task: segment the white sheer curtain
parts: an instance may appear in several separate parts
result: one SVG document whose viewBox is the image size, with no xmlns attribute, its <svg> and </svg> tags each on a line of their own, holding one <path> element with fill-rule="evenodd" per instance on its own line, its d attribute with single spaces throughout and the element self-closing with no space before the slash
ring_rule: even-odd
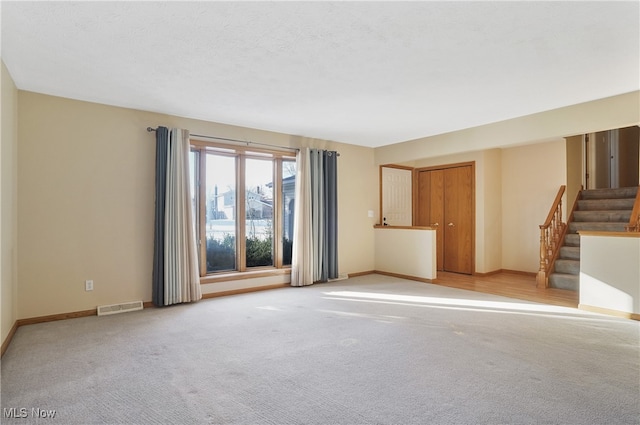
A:
<svg viewBox="0 0 640 425">
<path fill-rule="evenodd" d="M 156 220 L 153 281 L 153 302 L 159 306 L 196 301 L 202 298 L 199 276 L 194 222 L 190 189 L 189 156 L 190 147 L 188 130 L 174 128 L 170 130 L 160 126 L 156 131 L 157 154 L 156 159 Z"/>
<path fill-rule="evenodd" d="M 294 221 L 291 284 L 293 286 L 304 286 L 313 284 L 313 253 L 312 230 L 311 195 L 311 177 L 309 164 L 310 152 L 309 148 L 303 148 L 298 151 L 296 160 L 297 164 L 297 172 L 295 190 Z"/>
</svg>

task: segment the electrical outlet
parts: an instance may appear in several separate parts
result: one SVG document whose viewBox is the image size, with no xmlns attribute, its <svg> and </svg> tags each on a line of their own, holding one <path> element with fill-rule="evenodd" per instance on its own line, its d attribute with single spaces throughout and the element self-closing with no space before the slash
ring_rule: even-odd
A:
<svg viewBox="0 0 640 425">
<path fill-rule="evenodd" d="M 94 284 L 93 280 L 86 280 L 85 283 L 85 291 L 92 291 L 93 289 L 93 284 Z"/>
</svg>

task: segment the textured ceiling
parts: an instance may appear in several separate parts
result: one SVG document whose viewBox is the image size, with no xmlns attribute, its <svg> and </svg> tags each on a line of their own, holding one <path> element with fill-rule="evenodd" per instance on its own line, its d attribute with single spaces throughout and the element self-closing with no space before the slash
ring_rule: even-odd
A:
<svg viewBox="0 0 640 425">
<path fill-rule="evenodd" d="M 637 90 L 640 86 L 640 2 L 152 2 L 1 2 L 2 57 L 19 89 L 89 101 L 285 133 L 375 147 L 457 130 Z"/>
</svg>

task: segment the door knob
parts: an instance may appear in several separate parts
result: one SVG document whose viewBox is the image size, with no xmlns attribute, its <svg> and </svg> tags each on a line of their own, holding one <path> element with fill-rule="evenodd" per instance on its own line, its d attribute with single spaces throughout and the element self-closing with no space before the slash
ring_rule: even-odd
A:
<svg viewBox="0 0 640 425">
<path fill-rule="evenodd" d="M 451 222 L 449 223 L 448 224 L 449 227 L 454 227 L 455 225 Z"/>
<path fill-rule="evenodd" d="M 436 223 L 432 223 L 431 226 L 434 227 L 438 227 L 439 225 L 439 224 L 437 221 Z"/>
</svg>

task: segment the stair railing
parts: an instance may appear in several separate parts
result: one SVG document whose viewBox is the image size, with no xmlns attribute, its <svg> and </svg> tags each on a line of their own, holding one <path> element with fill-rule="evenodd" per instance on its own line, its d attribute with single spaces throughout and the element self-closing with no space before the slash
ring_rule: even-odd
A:
<svg viewBox="0 0 640 425">
<path fill-rule="evenodd" d="M 561 185 L 544 224 L 540 225 L 540 262 L 539 271 L 536 278 L 537 287 L 548 287 L 548 276 L 553 268 L 553 264 L 558 255 L 559 250 L 567 225 L 562 220 L 562 197 L 567 186 Z"/>
<path fill-rule="evenodd" d="M 639 185 L 635 200 L 629 223 L 625 228 L 627 232 L 640 232 L 640 187 Z"/>
</svg>

